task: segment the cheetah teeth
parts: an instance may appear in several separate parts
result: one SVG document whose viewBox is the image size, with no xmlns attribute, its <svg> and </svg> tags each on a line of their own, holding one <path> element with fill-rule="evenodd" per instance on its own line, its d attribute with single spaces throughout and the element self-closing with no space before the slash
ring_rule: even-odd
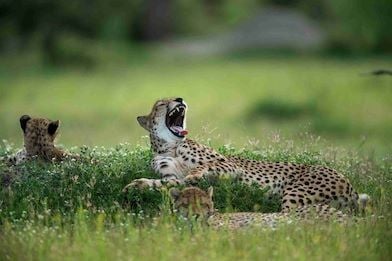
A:
<svg viewBox="0 0 392 261">
<path fill-rule="evenodd" d="M 184 116 L 185 112 L 185 111 L 182 107 L 180 108 L 181 107 L 177 107 L 175 108 L 171 111 L 169 112 L 169 116 L 171 116 L 176 112 L 181 113 L 181 116 Z"/>
</svg>

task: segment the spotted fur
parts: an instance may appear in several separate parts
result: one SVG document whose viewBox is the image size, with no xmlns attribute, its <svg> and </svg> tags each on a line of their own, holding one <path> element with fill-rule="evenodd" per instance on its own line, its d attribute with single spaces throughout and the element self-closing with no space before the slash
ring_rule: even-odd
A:
<svg viewBox="0 0 392 261">
<path fill-rule="evenodd" d="M 33 118 L 27 115 L 23 115 L 20 119 L 20 124 L 24 137 L 24 148 L 18 151 L 15 155 L 8 157 L 7 161 L 8 165 L 18 165 L 30 159 L 35 158 L 47 161 L 60 161 L 66 158 L 78 158 L 78 155 L 72 155 L 56 147 L 54 142 L 57 135 L 60 122 L 58 121 L 53 121 L 43 118 Z"/>
<path fill-rule="evenodd" d="M 347 221 L 347 216 L 340 211 L 327 205 L 318 204 L 310 206 L 303 206 L 295 209 L 291 212 L 269 213 L 246 212 L 224 213 L 219 213 L 214 209 L 213 198 L 213 190 L 211 186 L 207 192 L 195 187 L 189 187 L 181 190 L 174 188 L 170 189 L 170 194 L 172 201 L 173 207 L 177 212 L 186 217 L 195 216 L 203 218 L 209 226 L 217 229 L 221 228 L 236 229 L 256 226 L 265 228 L 276 227 L 277 225 L 299 221 L 313 222 L 328 221 L 343 222 Z"/>
<path fill-rule="evenodd" d="M 347 178 L 334 170 L 327 167 L 283 162 L 263 162 L 236 157 L 225 156 L 208 147 L 180 135 L 176 135 L 170 130 L 172 126 L 168 126 L 168 122 L 176 122 L 177 126 L 182 119 L 181 129 L 185 129 L 187 105 L 181 98 L 160 99 L 155 103 L 149 115 L 137 117 L 139 124 L 149 132 L 152 150 L 155 154 L 151 164 L 154 171 L 160 175 L 161 179 L 137 179 L 125 187 L 138 187 L 136 188 L 171 186 L 182 184 L 194 184 L 200 179 L 210 175 L 215 176 L 226 175 L 237 178 L 245 184 L 257 183 L 262 188 L 270 187 L 270 192 L 276 194 L 281 197 L 283 211 L 287 212 L 293 208 L 309 205 L 320 204 L 332 204 L 339 207 L 348 207 L 355 210 L 358 208 L 358 195 L 354 190 Z M 177 108 L 181 108 L 179 115 L 174 119 L 168 119 L 170 113 Z"/>
</svg>

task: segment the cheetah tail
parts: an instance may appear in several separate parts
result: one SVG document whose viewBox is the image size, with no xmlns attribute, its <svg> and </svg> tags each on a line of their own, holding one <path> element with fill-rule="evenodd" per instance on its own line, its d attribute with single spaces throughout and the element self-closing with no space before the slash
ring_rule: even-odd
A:
<svg viewBox="0 0 392 261">
<path fill-rule="evenodd" d="M 358 197 L 358 201 L 359 209 L 361 212 L 365 212 L 366 208 L 367 205 L 370 200 L 370 196 L 364 193 L 363 194 L 359 194 Z"/>
</svg>

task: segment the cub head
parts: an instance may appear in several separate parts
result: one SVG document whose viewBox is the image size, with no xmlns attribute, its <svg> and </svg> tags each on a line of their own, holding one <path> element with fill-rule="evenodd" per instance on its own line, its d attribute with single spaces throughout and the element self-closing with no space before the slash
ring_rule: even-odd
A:
<svg viewBox="0 0 392 261">
<path fill-rule="evenodd" d="M 28 153 L 35 153 L 39 151 L 49 147 L 54 146 L 54 140 L 57 135 L 60 122 L 58 121 L 52 121 L 48 119 L 40 118 L 33 118 L 27 115 L 23 115 L 20 119 L 20 126 L 23 131 L 24 135 L 24 141 L 25 147 Z"/>
<path fill-rule="evenodd" d="M 138 123 L 152 135 L 157 137 L 168 142 L 175 142 L 181 140 L 183 140 L 188 133 L 186 130 L 186 116 L 187 106 L 182 98 L 167 98 L 156 101 L 149 115 L 141 116 L 137 117 Z"/>
<path fill-rule="evenodd" d="M 182 215 L 186 217 L 193 216 L 200 216 L 206 218 L 212 215 L 215 211 L 213 201 L 212 199 L 213 195 L 213 187 L 209 187 L 208 191 L 206 192 L 196 187 L 189 187 L 182 190 L 175 188 L 170 189 L 169 193 L 172 201 L 173 207 L 176 210 Z"/>
</svg>

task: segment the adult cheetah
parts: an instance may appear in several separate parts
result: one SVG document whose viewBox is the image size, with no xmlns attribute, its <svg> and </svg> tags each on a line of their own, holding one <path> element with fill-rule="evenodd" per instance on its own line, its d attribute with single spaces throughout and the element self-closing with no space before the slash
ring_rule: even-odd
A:
<svg viewBox="0 0 392 261">
<path fill-rule="evenodd" d="M 225 175 L 236 177 L 245 184 L 257 183 L 262 188 L 269 187 L 271 192 L 280 196 L 282 200 L 282 210 L 286 212 L 293 208 L 307 205 L 322 204 L 328 205 L 334 202 L 334 206 L 347 207 L 354 210 L 358 209 L 358 195 L 345 177 L 334 170 L 323 166 L 313 166 L 301 164 L 282 162 L 263 162 L 236 157 L 225 156 L 210 148 L 185 137 L 189 133 L 186 129 L 186 121 L 187 105 L 182 98 L 167 98 L 156 101 L 149 115 L 137 117 L 139 124 L 149 132 L 151 145 L 154 155 L 152 162 L 152 168 L 160 175 L 160 179 L 149 179 L 143 178 L 135 180 L 124 188 L 133 187 L 141 188 L 146 187 L 153 187 L 158 188 L 165 185 L 170 186 L 188 183 L 194 183 L 198 180 L 208 175 L 220 176 Z M 364 194 L 360 197 L 365 202 L 368 196 Z"/>
</svg>

